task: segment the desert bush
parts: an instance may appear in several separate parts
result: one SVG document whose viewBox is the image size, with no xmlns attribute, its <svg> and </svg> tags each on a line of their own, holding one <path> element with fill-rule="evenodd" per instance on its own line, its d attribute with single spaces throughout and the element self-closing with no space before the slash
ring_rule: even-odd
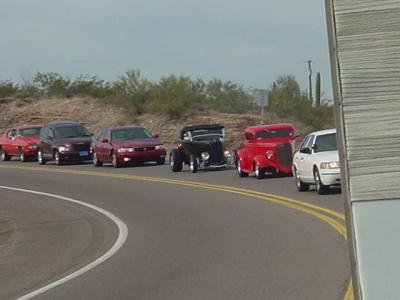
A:
<svg viewBox="0 0 400 300">
<path fill-rule="evenodd" d="M 19 85 L 9 81 L 0 81 L 0 97 L 6 97 L 14 95 L 19 91 Z"/>
<path fill-rule="evenodd" d="M 280 117 L 293 118 L 300 121 L 312 130 L 317 130 L 334 127 L 334 119 L 332 106 L 324 103 L 319 106 L 314 106 L 312 101 L 308 99 L 307 94 L 301 90 L 299 85 L 293 75 L 286 75 L 278 78 L 274 83 L 270 89 L 269 96 L 269 102 L 268 111 Z"/>
</svg>

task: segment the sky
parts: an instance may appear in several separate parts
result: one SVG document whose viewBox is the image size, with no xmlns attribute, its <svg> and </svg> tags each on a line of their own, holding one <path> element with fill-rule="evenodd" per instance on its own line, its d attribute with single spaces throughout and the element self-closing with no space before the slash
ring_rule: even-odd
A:
<svg viewBox="0 0 400 300">
<path fill-rule="evenodd" d="M 0 0 L 0 81 L 8 80 L 18 82 L 31 79 L 36 72 L 54 72 L 73 78 L 81 74 L 92 74 L 106 80 L 114 80 L 128 70 L 141 70 L 144 77 L 154 81 L 171 74 L 182 75 L 209 80 L 216 78 L 237 83 L 247 88 L 268 88 L 277 77 L 288 74 L 294 74 L 304 90 L 308 87 L 308 71 L 306 61 L 312 60 L 313 73 L 320 72 L 322 79 L 322 90 L 328 100 L 332 96 L 324 1 L 310 0 Z"/>
</svg>

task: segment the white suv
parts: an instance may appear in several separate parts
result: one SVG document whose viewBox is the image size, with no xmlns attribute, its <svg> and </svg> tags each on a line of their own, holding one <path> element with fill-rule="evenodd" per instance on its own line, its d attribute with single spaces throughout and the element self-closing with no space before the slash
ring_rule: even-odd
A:
<svg viewBox="0 0 400 300">
<path fill-rule="evenodd" d="M 336 138 L 336 129 L 330 129 L 311 133 L 306 136 L 297 152 L 295 152 L 293 160 L 293 173 L 298 191 L 308 191 L 310 184 L 315 185 L 318 194 L 325 194 L 328 190 L 329 186 L 340 186 L 340 166 Z"/>
</svg>

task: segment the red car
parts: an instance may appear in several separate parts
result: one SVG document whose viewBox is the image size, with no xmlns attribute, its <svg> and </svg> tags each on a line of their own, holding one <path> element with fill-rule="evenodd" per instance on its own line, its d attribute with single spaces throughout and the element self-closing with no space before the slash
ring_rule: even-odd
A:
<svg viewBox="0 0 400 300">
<path fill-rule="evenodd" d="M 18 156 L 21 162 L 24 162 L 31 158 L 37 158 L 38 149 L 37 145 L 39 141 L 39 136 L 42 125 L 26 125 L 9 129 L 2 135 L 0 137 L 0 141 L 1 161 L 8 161 L 13 156 Z"/>
<path fill-rule="evenodd" d="M 99 167 L 103 165 L 103 163 L 112 163 L 113 167 L 117 168 L 124 164 L 129 164 L 140 163 L 150 161 L 154 161 L 160 165 L 165 163 L 166 150 L 163 144 L 159 139 L 157 135 L 153 136 L 149 131 L 142 127 L 133 125 L 135 126 L 128 126 L 102 129 L 94 139 L 92 144 L 93 156 L 93 162 L 94 166 Z"/>
<path fill-rule="evenodd" d="M 247 177 L 251 172 L 255 172 L 256 178 L 260 179 L 265 177 L 265 175 L 288 174 L 292 174 L 292 166 L 294 142 L 298 135 L 295 134 L 295 127 L 291 124 L 274 124 L 270 125 L 263 125 L 246 128 L 243 140 L 243 145 L 236 153 L 236 157 L 235 161 L 237 168 L 238 175 L 241 177 Z"/>
</svg>

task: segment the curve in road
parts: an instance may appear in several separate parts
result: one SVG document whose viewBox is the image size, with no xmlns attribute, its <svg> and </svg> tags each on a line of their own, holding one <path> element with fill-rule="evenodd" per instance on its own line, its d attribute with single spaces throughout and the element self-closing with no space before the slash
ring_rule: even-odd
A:
<svg viewBox="0 0 400 300">
<path fill-rule="evenodd" d="M 346 238 L 346 229 L 340 221 L 344 221 L 344 215 L 335 211 L 315 205 L 297 200 L 246 189 L 226 186 L 188 181 L 177 180 L 165 178 L 119 174 L 115 173 L 104 173 L 92 171 L 88 171 L 68 169 L 68 170 L 63 169 L 43 168 L 34 167 L 4 166 L 4 165 L 0 168 L 7 168 L 25 170 L 71 174 L 89 176 L 108 177 L 118 179 L 154 182 L 184 186 L 227 192 L 248 197 L 250 197 L 284 206 L 297 211 L 310 215 L 319 219 L 331 226 L 335 230 L 344 238 Z M 352 295 L 351 281 L 344 297 L 346 299 L 351 299 Z"/>
</svg>

